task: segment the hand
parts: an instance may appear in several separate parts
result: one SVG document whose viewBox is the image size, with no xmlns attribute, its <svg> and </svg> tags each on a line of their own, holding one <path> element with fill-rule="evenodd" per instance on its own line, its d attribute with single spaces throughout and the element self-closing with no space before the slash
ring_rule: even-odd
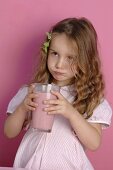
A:
<svg viewBox="0 0 113 170">
<path fill-rule="evenodd" d="M 28 89 L 28 93 L 25 98 L 22 104 L 22 105 L 26 111 L 33 111 L 37 108 L 35 107 L 38 107 L 38 103 L 34 102 L 33 99 L 38 97 L 38 94 L 36 93 L 34 93 L 34 85 L 33 84 L 29 86 Z"/>
<path fill-rule="evenodd" d="M 44 102 L 45 106 L 47 103 L 47 107 L 44 108 L 44 111 L 48 112 L 48 114 L 60 114 L 64 116 L 65 118 L 70 119 L 71 113 L 72 115 L 75 111 L 75 109 L 72 105 L 72 104 L 67 101 L 60 93 L 55 91 L 51 91 L 51 93 L 57 97 L 57 99 L 53 99 L 45 100 Z"/>
</svg>

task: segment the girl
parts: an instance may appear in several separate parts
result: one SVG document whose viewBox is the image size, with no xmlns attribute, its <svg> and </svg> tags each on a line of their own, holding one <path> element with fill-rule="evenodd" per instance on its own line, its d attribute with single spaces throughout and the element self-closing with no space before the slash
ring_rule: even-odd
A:
<svg viewBox="0 0 113 170">
<path fill-rule="evenodd" d="M 34 78 L 34 83 L 53 83 L 58 85 L 61 87 L 60 92 L 50 91 L 58 98 L 55 100 L 44 100 L 45 110 L 50 114 L 55 114 L 55 118 L 51 134 L 34 130 L 30 127 L 23 138 L 15 158 L 14 167 L 35 169 L 36 170 L 94 170 L 86 155 L 84 149 L 87 148 L 94 151 L 99 148 L 101 142 L 102 128 L 105 128 L 110 125 L 112 112 L 108 102 L 104 97 L 104 87 L 103 78 L 100 69 L 100 64 L 99 55 L 97 47 L 97 34 L 92 24 L 86 18 L 69 18 L 61 21 L 54 26 L 48 34 L 46 40 L 41 49 L 40 65 Z M 39 105 L 32 101 L 38 95 L 34 93 L 34 84 L 32 83 L 29 87 L 25 86 L 21 88 L 8 105 L 7 113 L 10 114 L 5 122 L 4 133 L 10 138 L 17 136 L 25 125 L 28 124 L 30 118 L 29 113 L 33 111 Z"/>
</svg>

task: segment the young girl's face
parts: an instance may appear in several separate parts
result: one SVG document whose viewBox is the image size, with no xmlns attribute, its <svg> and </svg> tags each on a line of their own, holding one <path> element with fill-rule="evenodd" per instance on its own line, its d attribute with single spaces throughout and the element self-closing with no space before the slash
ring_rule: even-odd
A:
<svg viewBox="0 0 113 170">
<path fill-rule="evenodd" d="M 77 47 L 76 43 L 69 39 L 66 35 L 62 33 L 63 34 L 58 34 L 52 38 L 51 43 L 49 50 L 48 56 L 48 60 L 47 65 L 48 63 L 48 68 L 50 72 L 53 77 L 53 82 L 61 86 L 67 85 L 72 83 L 74 80 L 74 79 L 76 72 L 76 63 L 74 63 L 76 59 L 76 57 L 78 53 Z M 72 66 L 73 64 L 73 68 Z"/>
</svg>

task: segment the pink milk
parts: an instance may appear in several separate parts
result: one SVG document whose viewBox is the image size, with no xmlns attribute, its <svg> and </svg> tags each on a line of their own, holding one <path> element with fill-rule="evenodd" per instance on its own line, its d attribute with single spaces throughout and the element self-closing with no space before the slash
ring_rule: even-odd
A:
<svg viewBox="0 0 113 170">
<path fill-rule="evenodd" d="M 51 131 L 54 120 L 54 115 L 49 115 L 47 112 L 43 111 L 43 109 L 45 106 L 43 103 L 44 100 L 47 99 L 56 99 L 56 96 L 51 94 L 50 92 L 38 92 L 38 96 L 40 96 L 34 100 L 34 101 L 38 103 L 38 106 L 34 112 L 33 110 L 32 117 L 32 127 L 36 129 L 38 129 L 42 131 L 52 132 Z"/>
</svg>

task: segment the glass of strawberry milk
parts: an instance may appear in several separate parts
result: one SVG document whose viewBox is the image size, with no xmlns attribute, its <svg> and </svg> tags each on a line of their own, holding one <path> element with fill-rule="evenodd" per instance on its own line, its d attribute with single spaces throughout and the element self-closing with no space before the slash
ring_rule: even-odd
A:
<svg viewBox="0 0 113 170">
<path fill-rule="evenodd" d="M 38 107 L 32 112 L 32 120 L 31 124 L 33 129 L 37 129 L 41 131 L 50 132 L 51 132 L 53 123 L 54 121 L 54 115 L 50 114 L 49 114 L 43 110 L 45 106 L 43 103 L 44 100 L 51 99 L 57 99 L 57 97 L 51 93 L 51 90 L 56 91 L 60 91 L 60 87 L 54 84 L 46 84 L 36 83 L 35 85 L 34 92 L 37 92 L 38 93 L 38 97 L 35 99 L 33 100 L 38 103 Z"/>
</svg>

